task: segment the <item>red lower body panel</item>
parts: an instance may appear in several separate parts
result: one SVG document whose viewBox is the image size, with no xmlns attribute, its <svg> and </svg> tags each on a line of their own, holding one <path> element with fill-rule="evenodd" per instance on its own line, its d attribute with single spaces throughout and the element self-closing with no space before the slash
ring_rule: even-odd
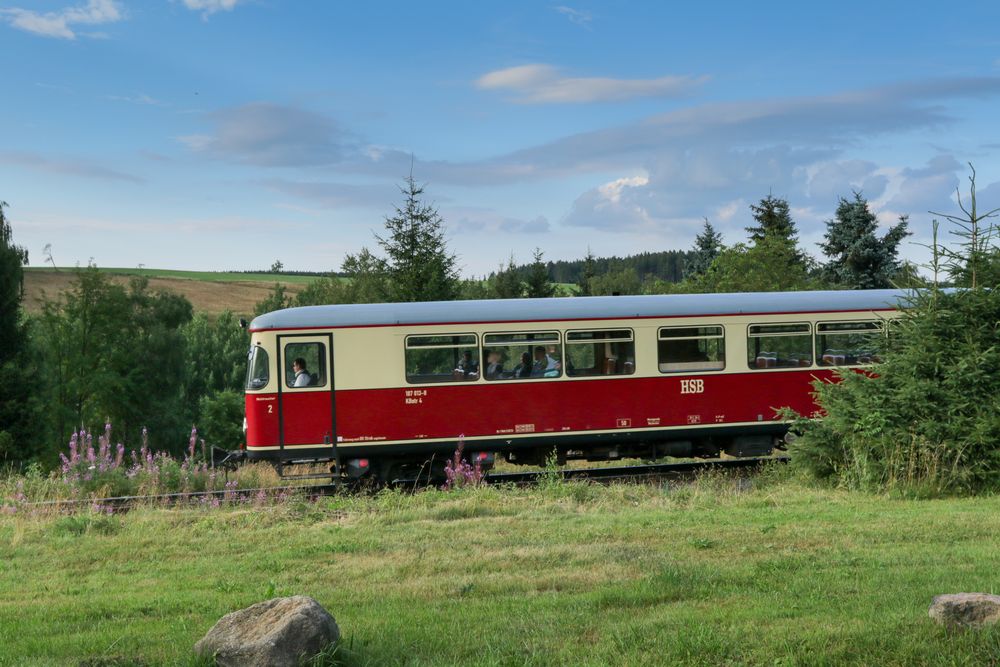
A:
<svg viewBox="0 0 1000 667">
<path fill-rule="evenodd" d="M 671 427 L 700 427 L 776 420 L 776 411 L 785 406 L 807 415 L 816 410 L 809 384 L 816 378 L 830 378 L 831 372 L 813 369 L 801 371 L 731 374 L 691 377 L 617 378 L 571 382 L 479 383 L 336 392 L 337 436 L 340 443 L 353 443 L 448 438 L 531 434 L 580 433 L 590 431 L 656 429 Z"/>
</svg>

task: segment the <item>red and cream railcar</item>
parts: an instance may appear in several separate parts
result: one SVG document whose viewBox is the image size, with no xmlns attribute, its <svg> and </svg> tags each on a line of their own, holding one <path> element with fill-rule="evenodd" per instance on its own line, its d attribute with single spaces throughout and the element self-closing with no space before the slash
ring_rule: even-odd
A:
<svg viewBox="0 0 1000 667">
<path fill-rule="evenodd" d="M 599 458 L 680 456 L 755 455 L 768 453 L 786 428 L 776 414 L 784 406 L 805 414 L 814 411 L 810 383 L 816 378 L 830 378 L 836 366 L 863 366 L 875 362 L 885 320 L 895 316 L 904 292 L 892 290 L 636 296 L 321 306 L 287 309 L 258 316 L 251 324 L 252 342 L 246 388 L 246 449 L 249 457 L 284 461 L 327 457 L 335 444 L 341 460 L 410 464 L 453 452 L 459 435 L 464 435 L 467 452 L 497 452 L 516 462 L 534 462 L 555 448 L 561 457 Z"/>
</svg>

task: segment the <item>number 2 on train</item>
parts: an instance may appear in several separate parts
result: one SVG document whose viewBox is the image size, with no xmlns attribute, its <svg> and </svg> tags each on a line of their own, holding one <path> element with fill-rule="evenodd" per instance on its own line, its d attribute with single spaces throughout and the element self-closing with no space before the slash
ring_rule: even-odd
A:
<svg viewBox="0 0 1000 667">
<path fill-rule="evenodd" d="M 680 379 L 681 394 L 697 394 L 704 393 L 704 380 L 700 379 Z"/>
</svg>

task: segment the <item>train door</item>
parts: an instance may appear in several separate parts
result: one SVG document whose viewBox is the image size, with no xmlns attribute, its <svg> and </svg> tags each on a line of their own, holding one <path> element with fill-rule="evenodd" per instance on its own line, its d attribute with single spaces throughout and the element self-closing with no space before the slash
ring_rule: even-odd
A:
<svg viewBox="0 0 1000 667">
<path fill-rule="evenodd" d="M 331 334 L 290 334 L 278 336 L 279 360 L 279 407 L 280 441 L 282 449 L 328 446 L 335 441 L 333 384 L 333 338 Z"/>
</svg>

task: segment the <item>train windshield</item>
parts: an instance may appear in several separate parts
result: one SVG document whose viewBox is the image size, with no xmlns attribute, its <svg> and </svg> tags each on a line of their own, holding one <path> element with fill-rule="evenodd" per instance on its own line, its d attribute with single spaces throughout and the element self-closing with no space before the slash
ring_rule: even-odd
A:
<svg viewBox="0 0 1000 667">
<path fill-rule="evenodd" d="M 253 345 L 248 354 L 248 370 L 246 380 L 246 390 L 257 390 L 266 386 L 269 381 L 269 361 L 267 351 L 258 345 Z"/>
</svg>

